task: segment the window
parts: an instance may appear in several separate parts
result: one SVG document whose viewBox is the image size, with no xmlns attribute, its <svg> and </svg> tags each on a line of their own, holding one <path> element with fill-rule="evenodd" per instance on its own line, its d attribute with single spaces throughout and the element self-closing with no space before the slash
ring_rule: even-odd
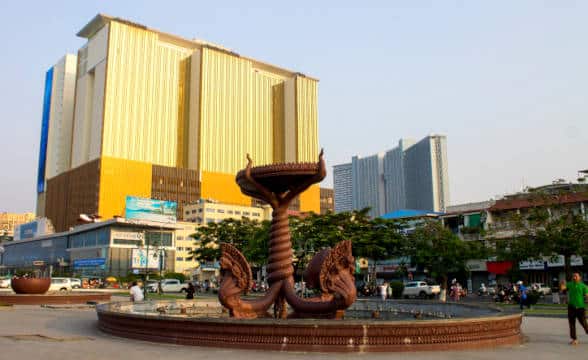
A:
<svg viewBox="0 0 588 360">
<path fill-rule="evenodd" d="M 214 221 L 214 219 L 210 218 L 206 218 L 206 223 L 213 223 Z"/>
<path fill-rule="evenodd" d="M 185 250 L 186 251 L 190 252 L 191 250 L 192 252 L 192 248 L 190 247 L 186 247 Z"/>
<path fill-rule="evenodd" d="M 176 261 L 184 261 L 184 258 L 182 257 L 176 257 Z"/>
<path fill-rule="evenodd" d="M 233 211 L 232 210 L 228 210 L 227 213 L 229 214 L 233 214 Z"/>
<path fill-rule="evenodd" d="M 236 215 L 240 215 L 241 213 L 241 211 L 236 210 L 235 213 Z"/>
<path fill-rule="evenodd" d="M 250 216 L 250 213 L 248 212 L 243 212 L 243 215 L 246 216 Z"/>
<path fill-rule="evenodd" d="M 188 210 L 184 213 L 186 213 L 186 215 L 190 214 L 190 211 Z"/>
<path fill-rule="evenodd" d="M 203 211 L 202 207 L 201 209 L 200 207 L 198 210 L 199 213 L 202 213 Z"/>
<path fill-rule="evenodd" d="M 176 247 L 177 251 L 182 251 L 185 249 L 182 247 L 177 247 L 177 249 Z"/>
<path fill-rule="evenodd" d="M 177 240 L 184 240 L 184 237 L 182 236 L 177 236 Z"/>
<path fill-rule="evenodd" d="M 206 212 L 213 212 L 216 211 L 212 208 L 208 208 L 207 207 Z"/>
<path fill-rule="evenodd" d="M 195 214 L 197 212 L 196 209 L 194 209 L 190 212 L 193 214 Z"/>
<path fill-rule="evenodd" d="M 256 212 L 252 214 L 254 215 L 252 216 L 259 217 L 260 215 L 260 213 Z"/>
<path fill-rule="evenodd" d="M 146 244 L 150 246 L 164 246 L 168 247 L 172 245 L 172 233 L 166 232 L 160 233 L 162 232 L 147 232 L 146 235 Z"/>
</svg>

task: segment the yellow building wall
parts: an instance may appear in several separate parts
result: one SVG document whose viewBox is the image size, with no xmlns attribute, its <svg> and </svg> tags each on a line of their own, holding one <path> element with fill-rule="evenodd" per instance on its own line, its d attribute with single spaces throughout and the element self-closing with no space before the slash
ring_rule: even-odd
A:
<svg viewBox="0 0 588 360">
<path fill-rule="evenodd" d="M 282 76 L 254 68 L 253 61 L 209 48 L 203 48 L 201 61 L 200 118 L 200 143 L 199 162 L 201 171 L 235 175 L 237 171 L 245 167 L 247 152 L 251 155 L 255 165 L 273 164 L 275 142 L 282 139 L 274 139 L 274 117 L 279 116 L 279 112 L 274 115 L 274 86 L 286 80 Z"/>
<path fill-rule="evenodd" d="M 186 108 L 189 94 L 189 57 L 194 50 L 162 41 L 157 33 L 114 21 L 110 25 L 106 87 L 105 93 L 102 156 L 114 157 L 146 162 L 166 166 L 185 166 L 187 148 L 186 135 L 183 130 L 186 126 L 188 112 Z"/>
<path fill-rule="evenodd" d="M 202 172 L 201 185 L 201 198 L 208 199 L 213 199 L 223 203 L 230 204 L 243 205 L 247 206 L 251 205 L 251 198 L 241 193 L 240 189 L 235 180 L 235 174 L 228 174 L 208 172 Z"/>
<path fill-rule="evenodd" d="M 320 215 L 320 188 L 319 184 L 315 184 L 308 189 L 300 195 L 300 212 L 313 212 Z"/>
<path fill-rule="evenodd" d="M 122 159 L 106 157 L 102 157 L 100 168 L 100 181 L 98 211 L 99 215 L 106 219 L 111 218 L 115 215 L 125 216 L 125 203 L 127 195 L 147 198 L 151 198 L 152 176 L 152 165 L 148 163 Z"/>
<path fill-rule="evenodd" d="M 317 85 L 317 81 L 315 80 L 299 76 L 296 76 L 296 133 L 297 155 L 297 162 L 317 162 L 319 153 L 318 126 L 317 94 L 318 92 Z"/>
</svg>

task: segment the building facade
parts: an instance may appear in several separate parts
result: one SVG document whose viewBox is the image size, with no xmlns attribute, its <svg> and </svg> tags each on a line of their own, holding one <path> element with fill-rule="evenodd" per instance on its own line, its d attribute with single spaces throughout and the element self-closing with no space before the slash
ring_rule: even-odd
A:
<svg viewBox="0 0 588 360">
<path fill-rule="evenodd" d="M 189 204 L 184 207 L 184 213 L 183 217 L 184 221 L 194 223 L 200 225 L 205 225 L 209 223 L 219 223 L 226 219 L 240 219 L 244 217 L 257 221 L 271 220 L 271 215 L 272 211 L 270 205 L 261 206 L 257 207 L 228 204 L 224 204 L 212 201 L 201 199 L 200 201 L 194 204 Z"/>
<path fill-rule="evenodd" d="M 335 212 L 353 211 L 352 186 L 352 166 L 351 162 L 346 164 L 335 165 L 333 168 L 334 180 L 334 208 Z"/>
<path fill-rule="evenodd" d="M 12 213 L 2 212 L 0 215 L 0 236 L 4 236 L 12 238 L 18 225 L 24 224 L 30 222 L 35 219 L 35 214 L 31 213 Z"/>
<path fill-rule="evenodd" d="M 446 146 L 446 137 L 441 135 L 430 135 L 417 142 L 409 139 L 401 139 L 397 147 L 384 153 L 380 153 L 366 157 L 353 156 L 351 163 L 334 166 L 335 211 L 344 211 L 357 210 L 367 207 L 371 208 L 370 215 L 375 217 L 403 209 L 413 209 L 437 212 L 443 212 L 449 203 L 448 164 Z"/>
<path fill-rule="evenodd" d="M 321 208 L 320 213 L 322 214 L 326 214 L 330 212 L 334 212 L 334 190 L 329 188 L 320 188 L 320 202 Z"/>
<path fill-rule="evenodd" d="M 67 167 L 49 172 L 46 162 L 39 161 L 39 178 L 47 182 L 46 189 L 38 189 L 38 211 L 51 219 L 58 231 L 67 230 L 80 213 L 98 214 L 104 218 L 122 215 L 126 195 L 178 201 L 178 218 L 183 214 L 183 206 L 203 198 L 214 199 L 223 203 L 250 206 L 253 200 L 241 193 L 234 179 L 235 173 L 246 166 L 245 154 L 249 153 L 256 165 L 283 162 L 308 162 L 317 160 L 319 151 L 318 137 L 317 80 L 302 74 L 246 57 L 222 47 L 198 40 L 190 40 L 148 28 L 142 25 L 99 14 L 77 34 L 88 42 L 78 51 L 75 75 L 75 93 L 67 100 L 73 103 L 73 119 L 69 128 L 64 121 L 62 139 L 70 132 L 70 155 Z M 320 189 L 315 185 L 300 196 L 300 211 L 320 211 Z M 63 144 L 47 143 L 47 154 Z M 50 113 L 43 125 L 56 122 Z"/>
</svg>

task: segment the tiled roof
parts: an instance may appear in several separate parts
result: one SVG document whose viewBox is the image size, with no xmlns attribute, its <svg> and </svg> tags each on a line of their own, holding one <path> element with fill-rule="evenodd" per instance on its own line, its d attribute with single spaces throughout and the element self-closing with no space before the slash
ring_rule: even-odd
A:
<svg viewBox="0 0 588 360">
<path fill-rule="evenodd" d="M 572 193 L 557 195 L 548 195 L 542 196 L 538 195 L 534 196 L 531 193 L 528 197 L 520 198 L 510 198 L 498 200 L 496 202 L 489 210 L 494 211 L 528 208 L 550 205 L 560 205 L 581 202 L 588 201 L 588 193 L 583 192 L 581 193 Z"/>
</svg>

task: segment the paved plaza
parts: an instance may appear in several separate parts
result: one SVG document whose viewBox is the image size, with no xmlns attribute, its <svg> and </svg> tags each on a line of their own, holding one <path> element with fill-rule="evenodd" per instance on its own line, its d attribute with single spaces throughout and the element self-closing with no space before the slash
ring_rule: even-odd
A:
<svg viewBox="0 0 588 360">
<path fill-rule="evenodd" d="M 123 359 L 127 360 L 164 359 L 228 359 L 234 356 L 240 360 L 252 359 L 299 358 L 324 359 L 329 358 L 398 359 L 407 359 L 407 353 L 380 354 L 376 353 L 352 354 L 280 353 L 276 352 L 180 346 L 139 341 L 114 337 L 103 333 L 98 330 L 95 310 L 91 308 L 45 308 L 37 306 L 16 306 L 11 309 L 0 310 L 0 359 L 34 359 L 41 356 L 44 360 L 57 359 Z M 410 353 L 410 359 L 508 359 L 585 359 L 588 355 L 588 336 L 582 333 L 579 338 L 581 342 L 577 347 L 568 346 L 567 327 L 567 320 L 559 318 L 524 318 L 523 330 L 527 340 L 523 345 L 510 347 L 474 351 L 426 352 Z"/>
</svg>

